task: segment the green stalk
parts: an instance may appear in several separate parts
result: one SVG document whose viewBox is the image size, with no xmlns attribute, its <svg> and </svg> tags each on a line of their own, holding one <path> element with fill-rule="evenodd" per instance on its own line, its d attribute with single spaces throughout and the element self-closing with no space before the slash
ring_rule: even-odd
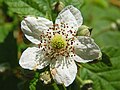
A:
<svg viewBox="0 0 120 90">
<path fill-rule="evenodd" d="M 62 85 L 64 89 L 65 90 L 66 90 L 66 89 L 65 85 Z"/>
<path fill-rule="evenodd" d="M 54 89 L 55 90 L 59 90 L 58 85 L 57 87 L 56 83 L 53 83 L 52 85 Z"/>
<path fill-rule="evenodd" d="M 82 86 L 84 83 L 84 82 L 77 74 L 76 78 L 77 82 L 79 82 Z"/>
</svg>

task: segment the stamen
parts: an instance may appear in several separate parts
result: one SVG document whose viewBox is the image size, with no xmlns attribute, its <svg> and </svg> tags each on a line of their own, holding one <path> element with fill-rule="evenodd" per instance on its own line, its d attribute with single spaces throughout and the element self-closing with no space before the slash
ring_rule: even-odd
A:
<svg viewBox="0 0 120 90">
<path fill-rule="evenodd" d="M 45 56 L 49 58 L 51 59 L 49 60 L 54 60 L 52 59 L 56 60 L 54 59 L 59 60 L 57 59 L 60 55 L 60 57 L 64 57 L 64 59 L 63 63 L 70 63 L 70 61 L 68 62 L 66 58 L 73 57 L 74 55 L 74 50 L 73 46 L 74 42 L 74 37 L 68 38 L 69 36 L 69 34 L 74 35 L 75 35 L 76 32 L 73 31 L 69 29 L 69 27 L 67 23 L 61 23 L 60 25 L 56 24 L 52 25 L 54 26 L 49 27 L 49 29 L 45 31 L 44 31 L 42 35 L 40 35 L 40 44 L 37 46 L 40 48 L 42 48 L 42 51 L 45 52 Z"/>
</svg>

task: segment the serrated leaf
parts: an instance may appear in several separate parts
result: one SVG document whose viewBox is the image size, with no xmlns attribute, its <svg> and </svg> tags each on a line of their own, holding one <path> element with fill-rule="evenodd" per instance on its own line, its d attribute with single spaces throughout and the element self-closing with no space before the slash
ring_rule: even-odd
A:
<svg viewBox="0 0 120 90">
<path fill-rule="evenodd" d="M 36 90 L 36 86 L 39 79 L 39 73 L 37 72 L 36 71 L 34 77 L 31 81 L 29 87 L 30 90 Z"/>
<path fill-rule="evenodd" d="M 40 16 L 44 16 L 45 14 L 45 10 L 44 12 L 45 8 L 46 8 L 44 2 L 45 4 L 44 0 L 6 0 L 5 3 L 7 3 L 8 7 L 9 5 L 9 10 L 15 13 L 16 13 L 21 16 L 31 15 Z"/>
<path fill-rule="evenodd" d="M 83 5 L 84 1 L 85 0 L 60 0 L 64 2 L 66 6 L 71 4 L 72 5 L 73 5 L 79 9 L 81 9 L 79 8 Z"/>
<path fill-rule="evenodd" d="M 103 53 L 104 51 L 106 55 L 107 54 L 110 58 L 112 57 L 116 57 L 120 55 L 120 51 L 119 47 L 114 47 L 116 46 L 112 47 L 107 46 L 109 47 L 105 47 L 102 49 Z"/>
<path fill-rule="evenodd" d="M 82 64 L 83 67 L 81 68 L 80 73 L 81 78 L 85 80 L 90 79 L 93 81 L 93 90 L 119 90 L 120 88 L 119 86 L 120 82 L 120 77 L 119 79 L 120 73 L 120 64 L 119 66 L 120 62 L 120 56 L 115 56 L 117 57 L 113 57 L 109 60 L 111 60 L 112 66 L 110 67 L 106 66 L 103 62 L 99 62 L 95 64 Z M 116 52 L 111 52 L 114 53 Z"/>
</svg>

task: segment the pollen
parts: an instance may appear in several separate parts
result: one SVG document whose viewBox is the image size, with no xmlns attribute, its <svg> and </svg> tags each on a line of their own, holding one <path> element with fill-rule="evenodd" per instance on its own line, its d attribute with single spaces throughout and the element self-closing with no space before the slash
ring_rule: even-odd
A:
<svg viewBox="0 0 120 90">
<path fill-rule="evenodd" d="M 67 44 L 65 38 L 61 37 L 63 36 L 59 34 L 55 34 L 53 38 L 51 40 L 51 44 L 52 48 L 57 49 L 61 49 L 65 47 L 66 47 Z"/>
</svg>

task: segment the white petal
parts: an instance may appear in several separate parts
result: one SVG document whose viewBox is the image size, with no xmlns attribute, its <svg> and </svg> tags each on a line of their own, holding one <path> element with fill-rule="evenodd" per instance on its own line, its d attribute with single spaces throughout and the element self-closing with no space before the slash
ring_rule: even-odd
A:
<svg viewBox="0 0 120 90">
<path fill-rule="evenodd" d="M 40 38 L 33 34 L 32 35 L 28 34 L 30 35 L 25 34 L 25 37 L 33 43 L 36 44 L 40 44 Z M 33 37 L 33 35 L 34 35 L 34 36 Z"/>
<path fill-rule="evenodd" d="M 75 53 L 81 58 L 84 60 L 88 60 L 89 61 L 100 58 L 101 56 L 101 52 L 99 47 L 94 41 L 92 38 L 84 36 L 78 36 L 79 43 L 78 41 L 76 44 L 75 46 L 74 44 L 75 49 Z"/>
<path fill-rule="evenodd" d="M 74 80 L 76 76 L 77 71 L 77 67 L 73 59 L 69 58 L 67 59 L 63 58 L 64 60 L 56 61 L 55 63 L 51 63 L 50 67 L 52 76 L 53 76 L 53 79 L 59 84 L 64 84 L 66 87 L 70 85 L 70 83 L 71 85 Z M 59 62 L 61 61 L 62 62 L 61 63 Z"/>
<path fill-rule="evenodd" d="M 19 61 L 19 63 L 22 68 L 32 70 L 37 69 L 41 69 L 48 65 L 48 61 L 44 59 L 46 58 L 44 56 L 42 50 L 36 47 L 30 47 L 28 48 L 23 52 L 21 57 Z"/>
<path fill-rule="evenodd" d="M 82 24 L 83 23 L 83 18 L 80 11 L 76 8 L 74 6 L 70 5 L 67 6 L 59 14 L 56 20 L 56 23 L 65 22 L 65 23 L 69 23 L 71 27 L 76 27 L 77 26 L 77 27 L 80 27 Z M 77 29 L 75 28 L 75 29 Z M 77 23 L 76 23 L 77 22 Z M 76 24 L 77 24 L 77 25 Z"/>
<path fill-rule="evenodd" d="M 81 26 L 83 22 L 83 18 L 81 14 L 80 10 L 79 10 L 72 5 L 69 5 L 65 7 L 60 13 L 60 14 L 66 11 L 66 10 L 70 10 L 70 11 L 73 15 L 75 18 L 77 22 L 78 26 Z"/>
<path fill-rule="evenodd" d="M 56 22 L 54 23 L 59 24 L 63 23 L 68 24 L 68 25 L 70 29 L 70 30 L 75 31 L 76 31 L 78 30 L 78 26 L 77 22 L 75 18 L 69 9 L 65 10 L 59 13 L 58 17 L 56 18 Z"/>
<path fill-rule="evenodd" d="M 46 30 L 51 26 L 54 24 L 50 21 L 44 18 L 40 17 L 37 18 L 32 16 L 29 16 L 25 18 L 21 23 L 21 28 L 28 40 L 29 40 L 33 43 L 38 44 L 40 43 L 40 36 L 42 32 Z"/>
<path fill-rule="evenodd" d="M 94 60 L 87 60 L 83 59 L 77 55 L 76 55 L 74 57 L 73 55 L 73 59 L 77 62 L 84 63 L 86 63 Z"/>
</svg>

